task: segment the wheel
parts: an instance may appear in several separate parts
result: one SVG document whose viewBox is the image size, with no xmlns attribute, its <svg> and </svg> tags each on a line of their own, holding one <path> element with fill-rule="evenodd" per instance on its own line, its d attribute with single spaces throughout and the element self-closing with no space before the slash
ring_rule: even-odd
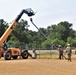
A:
<svg viewBox="0 0 76 75">
<path fill-rule="evenodd" d="M 23 59 L 27 59 L 28 57 L 28 51 L 27 53 L 24 49 L 24 52 L 23 50 L 21 54 Z"/>
<path fill-rule="evenodd" d="M 6 60 L 10 60 L 11 58 L 11 52 L 7 50 L 7 51 L 4 52 L 4 59 Z"/>
<path fill-rule="evenodd" d="M 12 56 L 13 59 L 17 59 L 18 56 Z"/>
</svg>

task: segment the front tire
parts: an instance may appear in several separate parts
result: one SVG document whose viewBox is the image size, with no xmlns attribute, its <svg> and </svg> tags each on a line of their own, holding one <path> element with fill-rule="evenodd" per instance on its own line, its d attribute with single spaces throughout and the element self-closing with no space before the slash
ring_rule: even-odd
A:
<svg viewBox="0 0 76 75">
<path fill-rule="evenodd" d="M 11 60 L 11 52 L 7 50 L 7 51 L 4 52 L 4 59 L 7 60 Z"/>
<path fill-rule="evenodd" d="M 24 52 L 23 50 L 21 54 L 23 59 L 27 59 L 28 57 L 28 53 L 25 49 Z"/>
</svg>

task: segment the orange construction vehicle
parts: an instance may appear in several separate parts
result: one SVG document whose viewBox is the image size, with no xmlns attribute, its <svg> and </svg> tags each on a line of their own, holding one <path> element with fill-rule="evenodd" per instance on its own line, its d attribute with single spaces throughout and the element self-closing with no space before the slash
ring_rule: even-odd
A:
<svg viewBox="0 0 76 75">
<path fill-rule="evenodd" d="M 29 9 L 23 9 L 13 22 L 11 24 L 5 32 L 0 39 L 0 58 L 3 56 L 5 60 L 10 60 L 11 58 L 16 59 L 17 59 L 18 56 L 22 56 L 23 59 L 27 59 L 29 55 L 31 56 L 29 52 L 28 54 L 28 50 L 24 49 L 25 50 L 21 50 L 18 48 L 7 48 L 6 46 L 6 49 L 3 45 L 4 42 L 8 37 L 14 28 L 17 24 L 21 17 L 24 13 L 28 15 L 29 17 L 35 15 L 35 14 L 31 8 L 27 8 Z M 5 44 L 4 44 L 5 46 L 7 45 Z"/>
</svg>

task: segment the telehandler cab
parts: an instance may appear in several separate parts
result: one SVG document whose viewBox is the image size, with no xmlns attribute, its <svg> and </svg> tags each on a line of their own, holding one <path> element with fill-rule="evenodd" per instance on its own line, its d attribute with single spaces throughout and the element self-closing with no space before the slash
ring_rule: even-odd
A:
<svg viewBox="0 0 76 75">
<path fill-rule="evenodd" d="M 17 24 L 21 17 L 24 13 L 28 15 L 29 17 L 35 15 L 35 14 L 31 8 L 27 8 L 29 9 L 23 9 L 13 22 L 11 24 L 5 32 L 0 39 L 0 58 L 3 56 L 5 60 L 11 60 L 11 58 L 16 59 L 17 59 L 18 56 L 22 56 L 23 59 L 27 59 L 29 55 L 30 56 L 32 55 L 27 51 L 29 50 L 23 49 L 25 50 L 21 50 L 18 48 L 6 48 L 8 47 L 4 48 L 3 45 L 4 41 L 6 40 L 14 28 Z M 5 45 L 6 47 L 6 44 Z"/>
</svg>

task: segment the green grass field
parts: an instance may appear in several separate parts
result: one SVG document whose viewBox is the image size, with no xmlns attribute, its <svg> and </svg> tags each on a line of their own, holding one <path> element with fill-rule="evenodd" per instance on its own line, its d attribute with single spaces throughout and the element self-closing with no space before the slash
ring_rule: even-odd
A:
<svg viewBox="0 0 76 75">
<path fill-rule="evenodd" d="M 58 59 L 59 56 L 58 51 L 49 51 L 45 50 L 47 51 L 37 51 L 37 58 L 40 59 Z M 75 51 L 73 49 L 72 54 L 72 59 L 75 60 L 76 58 Z M 67 59 L 67 55 L 64 51 L 64 55 Z"/>
</svg>

